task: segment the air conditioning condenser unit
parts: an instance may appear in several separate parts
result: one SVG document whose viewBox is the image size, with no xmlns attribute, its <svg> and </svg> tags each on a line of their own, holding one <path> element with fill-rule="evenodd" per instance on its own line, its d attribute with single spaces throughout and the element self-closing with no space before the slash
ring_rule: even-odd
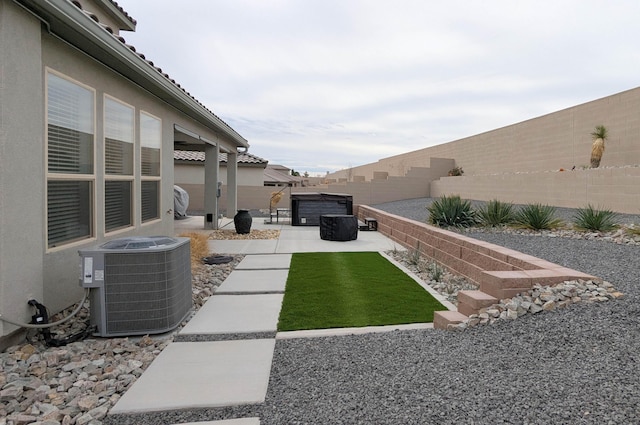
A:
<svg viewBox="0 0 640 425">
<path fill-rule="evenodd" d="M 192 294 L 190 251 L 190 238 L 175 238 L 163 236 L 131 237 L 112 240 L 92 249 L 80 250 L 81 264 L 80 286 L 90 289 L 90 320 L 92 325 L 97 327 L 95 335 L 105 337 L 164 333 L 177 327 L 189 314 L 193 307 Z"/>
</svg>

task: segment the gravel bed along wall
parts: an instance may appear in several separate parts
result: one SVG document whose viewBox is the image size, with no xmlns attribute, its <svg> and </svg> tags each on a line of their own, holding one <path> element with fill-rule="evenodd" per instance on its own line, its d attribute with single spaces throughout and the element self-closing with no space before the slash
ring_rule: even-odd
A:
<svg viewBox="0 0 640 425">
<path fill-rule="evenodd" d="M 402 424 L 623 424 L 640 423 L 640 289 L 640 247 L 600 241 L 494 233 L 471 233 L 470 235 L 604 278 L 625 294 L 623 298 L 602 303 L 574 304 L 564 308 L 459 332 L 433 331 L 400 331 L 382 334 L 277 341 L 271 378 L 261 424 L 343 424 L 366 423 Z M 424 200 L 412 200 L 375 207 L 410 218 L 424 221 Z"/>
<path fill-rule="evenodd" d="M 390 213 L 422 222 L 426 222 L 429 216 L 427 209 L 436 198 L 417 198 L 407 200 L 397 201 L 371 206 Z M 618 221 L 622 224 L 633 224 L 640 225 L 640 204 L 638 210 L 638 214 L 618 214 Z M 556 207 L 556 216 L 567 223 L 571 223 L 576 210 L 569 208 L 564 208 Z M 476 209 L 483 206 L 487 203 L 483 201 L 472 200 L 471 203 Z"/>
</svg>

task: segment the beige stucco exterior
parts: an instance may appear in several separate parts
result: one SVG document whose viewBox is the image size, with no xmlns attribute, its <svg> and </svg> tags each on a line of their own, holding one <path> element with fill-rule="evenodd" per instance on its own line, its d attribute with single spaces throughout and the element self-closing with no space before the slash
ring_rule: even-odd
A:
<svg viewBox="0 0 640 425">
<path fill-rule="evenodd" d="M 306 186 L 284 187 L 245 185 L 238 185 L 238 207 L 242 209 L 268 210 L 272 192 L 282 190 L 283 196 L 276 207 L 285 208 L 290 206 L 290 193 L 315 192 L 338 193 L 347 193 L 352 195 L 354 204 L 361 204 L 372 205 L 405 199 L 425 197 L 429 196 L 429 182 L 446 175 L 449 169 L 454 166 L 454 160 L 432 158 L 429 162 L 429 167 L 414 167 L 403 177 L 389 176 L 385 173 L 380 174 L 378 179 L 370 181 L 336 182 Z M 193 213 L 199 213 L 203 205 L 204 192 L 202 185 L 185 183 L 179 185 L 189 193 L 190 199 L 189 210 Z M 226 195 L 227 186 L 223 184 L 220 202 L 220 211 L 227 211 Z"/>
<path fill-rule="evenodd" d="M 0 0 L 0 316 L 27 324 L 33 312 L 27 304 L 28 300 L 34 298 L 46 305 L 52 314 L 82 299 L 83 291 L 79 284 L 79 249 L 91 247 L 113 238 L 136 235 L 173 235 L 173 186 L 174 182 L 173 159 L 176 126 L 200 137 L 198 142 L 210 149 L 234 152 L 244 145 L 240 136 L 228 127 L 217 127 L 219 119 L 178 88 L 144 60 L 140 58 L 73 4 L 63 0 L 47 0 L 37 4 L 46 16 L 40 18 L 11 0 Z M 46 103 L 46 76 L 49 71 L 91 89 L 95 94 L 94 162 L 95 178 L 93 185 L 93 230 L 90 238 L 53 248 L 47 248 Z M 106 95 L 133 107 L 135 111 L 135 144 L 139 146 L 139 116 L 144 112 L 160 119 L 162 128 L 160 196 L 160 218 L 142 224 L 139 197 L 140 177 L 138 157 L 134 154 L 133 224 L 127 228 L 109 233 L 105 232 L 103 106 Z M 98 32 L 106 41 L 93 41 L 113 51 L 85 51 L 71 45 L 74 40 L 64 40 L 66 25 L 87 26 L 87 32 Z M 127 78 L 107 64 L 107 55 L 119 55 L 118 49 L 124 49 L 124 56 L 118 56 L 118 61 L 129 62 L 131 76 Z M 143 87 L 144 83 L 136 84 L 131 81 L 137 72 L 147 73 L 160 81 L 153 93 Z M 10 334 L 20 328 L 0 320 L 0 348 Z M 183 102 L 194 110 L 175 108 L 174 102 Z M 157 95 L 160 90 L 168 90 L 162 101 Z M 49 26 L 58 17 L 55 13 L 61 13 L 60 21 Z M 64 35 L 54 34 L 54 26 Z M 84 1 L 85 8 L 92 2 Z M 56 8 L 64 12 L 52 12 Z"/>
<path fill-rule="evenodd" d="M 187 185 L 202 184 L 204 179 L 203 167 L 203 163 L 176 163 L 174 166 L 174 178 L 175 184 L 180 186 Z M 264 165 L 258 166 L 245 166 L 238 163 L 237 184 L 240 186 L 263 186 L 264 172 Z M 218 177 L 220 182 L 226 185 L 228 181 L 226 163 L 221 163 Z"/>
</svg>

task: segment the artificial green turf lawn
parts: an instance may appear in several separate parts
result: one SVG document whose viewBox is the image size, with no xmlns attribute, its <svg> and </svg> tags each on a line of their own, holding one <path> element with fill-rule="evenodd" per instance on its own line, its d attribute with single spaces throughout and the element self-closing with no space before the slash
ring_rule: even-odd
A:
<svg viewBox="0 0 640 425">
<path fill-rule="evenodd" d="M 446 309 L 415 281 L 377 252 L 331 252 L 329 253 L 299 253 L 293 254 L 289 271 L 284 298 L 278 325 L 278 331 L 369 326 L 432 322 L 434 311 Z"/>
</svg>

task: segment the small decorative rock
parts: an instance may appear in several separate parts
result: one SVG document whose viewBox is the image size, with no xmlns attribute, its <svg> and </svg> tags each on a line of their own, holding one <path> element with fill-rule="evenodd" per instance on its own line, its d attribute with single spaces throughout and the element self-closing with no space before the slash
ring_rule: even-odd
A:
<svg viewBox="0 0 640 425">
<path fill-rule="evenodd" d="M 531 290 L 514 298 L 502 300 L 497 304 L 481 310 L 480 314 L 486 314 L 493 319 L 485 323 L 493 323 L 497 320 L 513 320 L 526 314 L 535 314 L 546 311 L 567 307 L 574 303 L 583 302 L 603 302 L 624 297 L 623 293 L 616 291 L 612 284 L 605 281 L 601 282 L 577 280 L 579 281 L 567 281 L 554 286 L 543 286 L 536 283 Z M 473 314 L 466 320 L 455 326 L 457 330 L 463 330 L 475 326 L 485 324 L 482 320 L 476 321 Z M 574 296 L 566 296 L 570 293 Z"/>
<path fill-rule="evenodd" d="M 110 409 L 164 348 L 171 342 L 173 336 L 157 338 L 147 336 L 131 338 L 89 339 L 76 342 L 63 347 L 46 347 L 42 341 L 36 339 L 32 334 L 33 341 L 9 348 L 0 354 L 0 425 L 38 424 L 45 425 L 100 425 Z M 231 263 L 216 265 L 199 265 L 192 268 L 192 281 L 194 309 L 198 310 L 245 256 L 235 255 Z M 51 330 L 64 335 L 75 333 L 83 329 L 88 318 L 88 309 L 83 308 L 75 318 Z M 75 307 L 62 312 L 65 316 Z"/>
</svg>

